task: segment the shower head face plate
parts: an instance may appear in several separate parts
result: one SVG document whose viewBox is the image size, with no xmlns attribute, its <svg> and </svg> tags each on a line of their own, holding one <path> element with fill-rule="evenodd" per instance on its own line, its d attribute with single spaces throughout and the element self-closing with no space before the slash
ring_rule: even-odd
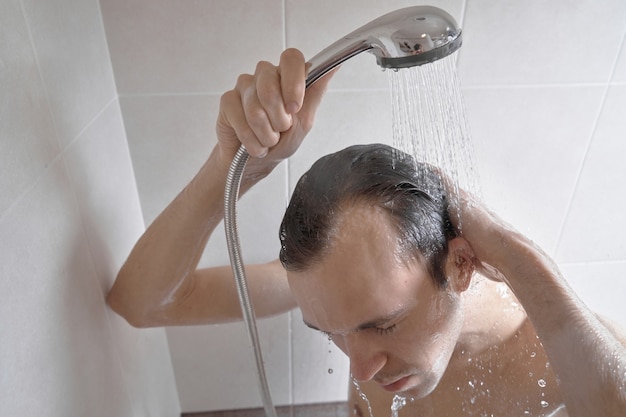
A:
<svg viewBox="0 0 626 417">
<path fill-rule="evenodd" d="M 433 6 L 413 6 L 388 13 L 368 23 L 327 47 L 309 61 L 311 65 L 307 80 L 307 87 L 336 66 L 362 52 L 367 51 L 375 55 L 377 64 L 383 68 L 398 69 L 426 64 L 448 56 L 460 48 L 462 41 L 461 30 L 453 18 L 446 12 Z"/>
<path fill-rule="evenodd" d="M 443 10 L 429 6 L 415 6 L 393 12 L 380 18 L 382 22 L 376 20 L 370 23 L 375 26 L 368 38 L 368 42 L 373 48 L 369 51 L 376 56 L 378 65 L 384 68 L 404 68 L 426 64 L 445 57 L 455 52 L 461 47 L 462 41 L 461 30 L 451 16 Z M 368 24 L 361 29 L 367 29 Z"/>
</svg>

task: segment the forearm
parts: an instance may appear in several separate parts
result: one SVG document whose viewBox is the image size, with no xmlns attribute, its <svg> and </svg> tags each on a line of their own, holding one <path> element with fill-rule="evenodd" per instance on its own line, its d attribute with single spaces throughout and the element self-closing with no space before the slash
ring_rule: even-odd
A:
<svg viewBox="0 0 626 417">
<path fill-rule="evenodd" d="M 115 283 L 107 298 L 109 305 L 131 323 L 137 326 L 151 325 L 161 317 L 166 315 L 169 307 L 184 298 L 193 285 L 194 273 L 207 242 L 214 230 L 223 218 L 224 190 L 228 167 L 228 163 L 217 146 L 204 165 L 194 178 L 185 188 L 151 224 L 137 243 L 119 273 Z M 247 183 L 244 187 L 248 188 L 252 184 Z"/>
<path fill-rule="evenodd" d="M 626 350 L 617 339 L 580 300 L 561 275 L 555 263 L 528 239 L 505 227 L 497 235 L 504 250 L 496 252 L 497 257 L 492 260 L 493 266 L 500 271 L 526 310 L 548 355 L 551 365 L 558 377 L 570 416 L 602 415 L 607 416 L 623 416 L 626 411 Z"/>
</svg>

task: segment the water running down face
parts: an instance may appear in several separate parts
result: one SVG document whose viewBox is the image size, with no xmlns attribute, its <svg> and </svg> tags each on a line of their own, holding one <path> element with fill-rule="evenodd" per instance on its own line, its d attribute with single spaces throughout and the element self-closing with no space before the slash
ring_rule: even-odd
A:
<svg viewBox="0 0 626 417">
<path fill-rule="evenodd" d="M 380 207 L 357 204 L 342 208 L 332 236 L 330 249 L 324 257 L 305 270 L 288 272 L 289 283 L 303 314 L 304 321 L 308 326 L 329 334 L 336 345 L 349 356 L 351 373 L 357 381 L 375 380 L 386 391 L 401 392 L 416 398 L 424 397 L 434 389 L 444 373 L 459 337 L 463 321 L 462 293 L 469 283 L 469 277 L 453 266 L 454 262 L 444 262 L 449 284 L 444 288 L 437 286 L 421 260 L 401 255 L 401 245 L 388 214 Z M 452 252 L 447 258 L 455 256 Z"/>
</svg>

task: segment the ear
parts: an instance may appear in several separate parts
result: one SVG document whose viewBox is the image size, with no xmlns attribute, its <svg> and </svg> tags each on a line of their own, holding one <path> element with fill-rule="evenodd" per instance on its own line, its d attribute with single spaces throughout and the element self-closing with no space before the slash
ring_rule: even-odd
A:
<svg viewBox="0 0 626 417">
<path fill-rule="evenodd" d="M 448 254 L 445 266 L 445 272 L 451 286 L 454 290 L 460 293 L 468 289 L 475 269 L 474 262 L 475 255 L 473 250 L 469 243 L 462 237 L 458 237 L 448 241 Z"/>
</svg>

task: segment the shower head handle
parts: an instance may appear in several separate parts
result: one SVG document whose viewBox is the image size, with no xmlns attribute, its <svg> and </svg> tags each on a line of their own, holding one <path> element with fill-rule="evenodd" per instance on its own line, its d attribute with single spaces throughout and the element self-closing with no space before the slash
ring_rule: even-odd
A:
<svg viewBox="0 0 626 417">
<path fill-rule="evenodd" d="M 397 10 L 379 17 L 352 32 L 329 46 L 309 60 L 310 67 L 306 83 L 308 87 L 335 67 L 361 52 L 368 51 L 374 55 L 379 67 L 396 69 L 422 65 L 442 58 L 451 54 L 460 48 L 462 41 L 461 30 L 453 18 L 446 12 L 433 6 L 414 6 Z"/>
</svg>

